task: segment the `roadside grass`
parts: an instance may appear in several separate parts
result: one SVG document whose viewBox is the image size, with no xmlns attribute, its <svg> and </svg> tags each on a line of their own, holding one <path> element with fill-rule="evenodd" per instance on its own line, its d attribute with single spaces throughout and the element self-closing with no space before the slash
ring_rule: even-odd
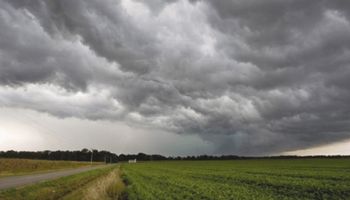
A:
<svg viewBox="0 0 350 200">
<path fill-rule="evenodd" d="M 112 170 L 112 171 L 105 175 L 100 177 L 94 181 L 71 193 L 62 198 L 64 200 L 75 200 L 79 199 L 84 200 L 117 200 L 125 199 L 125 186 L 120 176 L 121 174 L 120 168 L 118 165 L 118 167 Z"/>
<path fill-rule="evenodd" d="M 50 200 L 61 199 L 65 197 L 65 196 L 69 197 L 69 194 L 82 188 L 96 180 L 112 172 L 116 169 L 116 165 L 100 168 L 70 176 L 60 178 L 55 180 L 42 182 L 37 184 L 22 187 L 18 188 L 4 190 L 0 191 L 0 199 L 3 200 Z"/>
<path fill-rule="evenodd" d="M 42 160 L 20 159 L 14 159 L 0 158 L 0 177 L 8 176 L 21 175 L 32 174 L 44 172 L 55 171 L 63 169 L 76 168 L 80 167 L 89 166 L 90 162 L 65 161 L 54 161 Z M 101 163 L 95 162 L 93 165 L 103 164 Z"/>
</svg>

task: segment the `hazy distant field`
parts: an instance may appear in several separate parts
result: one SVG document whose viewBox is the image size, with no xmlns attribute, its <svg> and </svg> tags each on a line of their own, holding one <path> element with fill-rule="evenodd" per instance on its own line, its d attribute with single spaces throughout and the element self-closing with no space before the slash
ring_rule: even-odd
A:
<svg viewBox="0 0 350 200">
<path fill-rule="evenodd" d="M 41 160 L 19 159 L 8 159 L 0 158 L 0 177 L 3 176 L 19 175 L 35 173 L 46 171 L 56 170 L 63 169 L 81 167 L 90 165 L 90 162 L 85 162 L 63 161 L 49 161 Z M 92 163 L 95 164 L 101 164 L 99 163 Z"/>
<path fill-rule="evenodd" d="M 124 164 L 122 168 L 128 187 L 127 191 L 130 200 L 167 199 L 220 199 L 224 200 L 233 199 L 311 199 L 350 199 L 350 159 L 336 159 L 304 159 L 282 160 L 248 160 L 226 161 L 185 161 L 163 162 L 150 162 L 131 164 Z"/>
</svg>

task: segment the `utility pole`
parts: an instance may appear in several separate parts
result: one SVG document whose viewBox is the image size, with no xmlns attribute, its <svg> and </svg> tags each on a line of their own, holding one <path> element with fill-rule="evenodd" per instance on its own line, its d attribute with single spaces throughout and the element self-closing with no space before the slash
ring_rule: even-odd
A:
<svg viewBox="0 0 350 200">
<path fill-rule="evenodd" d="M 92 166 L 93 158 L 93 149 L 91 149 L 91 159 L 90 162 Z"/>
</svg>

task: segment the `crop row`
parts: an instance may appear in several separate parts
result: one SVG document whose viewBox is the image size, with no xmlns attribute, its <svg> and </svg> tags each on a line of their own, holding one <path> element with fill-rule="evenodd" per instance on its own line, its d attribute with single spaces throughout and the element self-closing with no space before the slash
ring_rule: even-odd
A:
<svg viewBox="0 0 350 200">
<path fill-rule="evenodd" d="M 243 161 L 205 161 L 201 162 L 197 161 L 187 162 L 151 162 L 123 165 L 124 174 L 129 183 L 128 191 L 129 199 L 133 200 L 162 199 L 249 199 L 350 199 L 350 179 L 349 174 L 350 164 L 350 160 L 343 160 L 337 161 L 325 159 L 321 161 L 317 160 L 304 160 L 304 165 L 296 159 L 295 163 L 291 161 L 281 162 L 277 160 Z"/>
</svg>

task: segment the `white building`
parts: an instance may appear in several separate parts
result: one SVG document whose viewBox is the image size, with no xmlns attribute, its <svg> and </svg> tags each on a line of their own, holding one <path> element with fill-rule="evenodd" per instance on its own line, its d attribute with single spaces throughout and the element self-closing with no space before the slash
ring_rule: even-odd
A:
<svg viewBox="0 0 350 200">
<path fill-rule="evenodd" d="M 135 159 L 131 160 L 129 160 L 128 163 L 137 163 L 137 160 Z"/>
</svg>

